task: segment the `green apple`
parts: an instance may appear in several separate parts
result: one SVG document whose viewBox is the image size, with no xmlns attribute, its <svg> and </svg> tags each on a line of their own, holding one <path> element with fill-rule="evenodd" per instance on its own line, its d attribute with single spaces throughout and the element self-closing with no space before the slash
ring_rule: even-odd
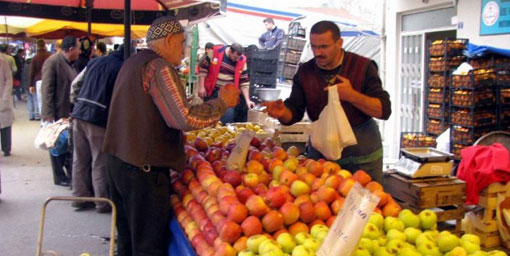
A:
<svg viewBox="0 0 510 256">
<path fill-rule="evenodd" d="M 405 236 L 404 232 L 394 229 L 392 229 L 388 231 L 386 235 L 387 239 L 390 240 L 398 239 L 399 240 L 406 241 L 406 234 Z"/>
<path fill-rule="evenodd" d="M 251 251 L 255 253 L 256 253 L 260 252 L 258 251 L 259 245 L 264 241 L 269 239 L 264 235 L 255 235 L 250 237 L 249 237 L 246 242 L 247 248 Z"/>
<path fill-rule="evenodd" d="M 480 245 L 480 239 L 477 235 L 471 234 L 464 234 L 460 239 L 463 241 L 467 241 L 472 243 Z"/>
<path fill-rule="evenodd" d="M 441 234 L 438 236 L 437 243 L 437 244 L 441 252 L 445 253 L 450 251 L 459 246 L 459 239 L 457 236 L 450 234 Z"/>
<path fill-rule="evenodd" d="M 322 231 L 327 231 L 325 232 L 329 231 L 329 228 L 327 226 L 320 224 L 316 224 L 318 225 L 315 225 L 311 228 L 310 233 L 312 236 L 312 237 L 316 238 L 318 233 Z"/>
<path fill-rule="evenodd" d="M 431 210 L 427 209 L 422 211 L 419 214 L 420 221 L 422 229 L 432 229 L 437 223 L 437 217 L 436 213 Z"/>
<path fill-rule="evenodd" d="M 477 251 L 471 254 L 468 255 L 470 256 L 486 256 L 487 254 L 488 253 L 483 251 L 479 250 L 481 251 Z"/>
<path fill-rule="evenodd" d="M 405 209 L 401 211 L 398 217 L 398 219 L 402 221 L 407 229 L 408 226 L 409 227 L 419 228 L 420 226 L 420 218 L 411 211 L 407 209 Z"/>
<path fill-rule="evenodd" d="M 284 252 L 288 253 L 292 253 L 292 251 L 296 245 L 292 237 L 289 233 L 283 233 L 279 235 L 276 240 L 277 242 L 281 247 Z"/>
<path fill-rule="evenodd" d="M 368 238 L 372 240 L 377 239 L 379 236 L 380 238 L 381 233 L 379 229 L 375 224 L 371 223 L 367 223 L 364 228 L 363 232 L 362 233 L 362 237 Z"/>
<path fill-rule="evenodd" d="M 312 237 L 312 238 L 305 239 L 302 245 L 314 252 L 316 252 L 318 249 L 320 245 L 320 244 L 316 239 Z"/>
<path fill-rule="evenodd" d="M 290 191 L 293 196 L 298 197 L 299 195 L 306 194 L 310 193 L 311 190 L 307 183 L 304 182 L 300 180 L 295 180 L 291 185 Z"/>
<path fill-rule="evenodd" d="M 303 244 L 303 243 L 306 239 L 311 238 L 311 235 L 305 232 L 301 232 L 297 234 L 296 234 L 294 238 L 296 242 L 300 245 Z"/>
<path fill-rule="evenodd" d="M 318 241 L 322 243 L 322 242 L 327 235 L 328 233 L 328 231 L 320 231 L 317 235 L 317 237 L 315 237 Z"/>
<path fill-rule="evenodd" d="M 368 223 L 373 223 L 375 225 L 381 230 L 383 229 L 384 219 L 384 218 L 381 214 L 377 213 L 372 213 L 368 221 Z"/>
<path fill-rule="evenodd" d="M 371 253 L 366 249 L 359 247 L 357 247 L 353 253 L 352 252 L 351 256 L 371 256 Z"/>
<path fill-rule="evenodd" d="M 388 240 L 387 240 L 386 236 L 382 236 L 377 239 L 378 243 L 380 246 L 381 247 L 385 246 Z"/>
<path fill-rule="evenodd" d="M 488 254 L 486 255 L 491 256 L 506 256 L 508 255 L 504 252 L 499 250 L 495 250 L 488 252 Z"/>
<path fill-rule="evenodd" d="M 421 254 L 419 252 L 418 253 L 414 247 L 404 247 L 398 254 L 398 256 L 421 256 Z"/>
<path fill-rule="evenodd" d="M 462 247 L 456 247 L 454 248 L 445 254 L 445 256 L 467 256 L 467 251 Z"/>
<path fill-rule="evenodd" d="M 244 249 L 246 250 L 241 251 L 236 255 L 238 256 L 255 256 L 255 253 L 248 249 Z"/>
<path fill-rule="evenodd" d="M 423 233 L 421 234 L 417 237 L 417 238 L 415 242 L 415 245 L 418 246 L 423 243 L 428 242 L 432 242 L 436 240 L 429 235 L 431 234 L 427 234 Z"/>
<path fill-rule="evenodd" d="M 302 245 L 299 245 L 295 247 L 292 252 L 292 256 L 313 256 L 314 254 L 315 253 L 311 251 Z"/>
<path fill-rule="evenodd" d="M 388 216 L 390 217 L 386 217 L 384 221 L 384 231 L 387 232 L 391 229 L 396 229 L 400 231 L 404 231 L 405 227 L 404 223 L 400 220 L 394 217 Z"/>
<path fill-rule="evenodd" d="M 404 248 L 405 248 L 405 244 L 403 240 L 395 239 L 393 240 L 389 240 L 386 244 L 386 248 L 394 254 L 396 255 L 397 254 Z"/>
<path fill-rule="evenodd" d="M 373 240 L 371 240 L 367 238 L 361 238 L 359 242 L 358 243 L 358 247 L 368 250 L 371 253 L 375 252 L 374 251 L 374 244 Z"/>
<path fill-rule="evenodd" d="M 419 229 L 411 227 L 404 229 L 404 235 L 405 233 L 407 242 L 412 243 L 410 244 L 415 244 L 417 237 L 422 233 Z"/>
<path fill-rule="evenodd" d="M 265 252 L 259 255 L 262 256 L 284 256 L 284 252 L 280 249 L 272 249 L 270 250 Z"/>
<path fill-rule="evenodd" d="M 476 252 L 481 250 L 480 245 L 473 243 L 472 243 L 468 241 L 463 241 L 461 240 L 460 244 L 468 253 L 469 254 Z"/>
<path fill-rule="evenodd" d="M 438 247 L 432 242 L 430 241 L 426 241 L 417 246 L 417 251 L 420 253 L 424 255 L 437 256 L 441 256 L 442 254 Z"/>
<path fill-rule="evenodd" d="M 393 256 L 396 255 L 392 253 L 388 248 L 384 247 L 379 247 L 375 250 L 374 255 L 375 256 Z"/>
<path fill-rule="evenodd" d="M 439 235 L 439 232 L 436 230 L 426 230 L 428 231 L 424 231 L 423 233 L 428 235 L 434 239 L 432 241 L 438 240 L 437 239 Z"/>
<path fill-rule="evenodd" d="M 263 254 L 272 250 L 281 250 L 280 247 L 276 241 L 270 239 L 266 239 L 268 240 L 265 240 L 259 245 L 258 250 L 259 254 Z"/>
</svg>

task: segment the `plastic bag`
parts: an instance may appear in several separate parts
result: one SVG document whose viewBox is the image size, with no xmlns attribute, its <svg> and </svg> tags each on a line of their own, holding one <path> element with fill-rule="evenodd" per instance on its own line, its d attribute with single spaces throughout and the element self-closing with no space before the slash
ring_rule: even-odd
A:
<svg viewBox="0 0 510 256">
<path fill-rule="evenodd" d="M 380 199 L 380 198 L 363 188 L 359 183 L 355 183 L 354 187 L 350 191 L 346 198 L 341 210 L 332 225 L 329 231 L 316 254 L 318 256 L 338 256 L 351 255 L 355 249 L 366 225 L 373 211 L 376 207 Z"/>
<path fill-rule="evenodd" d="M 329 87 L 328 94 L 328 103 L 322 111 L 319 117 L 319 119 L 312 123 L 311 142 L 313 147 L 319 151 L 329 160 L 335 160 L 340 159 L 343 148 L 357 144 L 357 141 L 346 115 L 340 103 L 336 85 Z"/>
<path fill-rule="evenodd" d="M 66 120 L 60 120 L 53 123 L 47 123 L 43 124 L 36 137 L 34 141 L 34 147 L 45 150 L 49 150 L 55 146 L 55 144 L 59 137 L 62 131 L 63 131 L 69 127 L 69 122 Z"/>
</svg>

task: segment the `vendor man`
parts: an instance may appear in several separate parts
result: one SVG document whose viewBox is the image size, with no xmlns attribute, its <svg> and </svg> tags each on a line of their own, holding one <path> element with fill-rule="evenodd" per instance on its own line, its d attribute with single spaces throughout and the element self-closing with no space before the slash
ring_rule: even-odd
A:
<svg viewBox="0 0 510 256">
<path fill-rule="evenodd" d="M 313 59 L 301 65 L 293 79 L 293 85 L 290 97 L 283 102 L 281 100 L 263 103 L 267 108 L 268 114 L 278 119 L 283 125 L 291 125 L 302 120 L 305 110 L 312 121 L 316 121 L 327 103 L 328 95 L 327 88 L 332 78 L 336 79 L 336 83 L 340 100 L 355 134 L 358 144 L 343 149 L 341 159 L 336 160 L 343 168 L 353 172 L 359 169 L 367 171 L 375 181 L 382 182 L 382 167 L 383 155 L 381 137 L 378 126 L 373 118 L 387 120 L 391 113 L 391 105 L 389 94 L 383 89 L 376 64 L 369 59 L 347 51 L 342 48 L 343 43 L 338 26 L 331 21 L 320 21 L 311 27 L 310 44 L 314 55 Z M 316 159 L 323 158 L 322 154 L 308 144 L 307 149 L 308 157 Z"/>
<path fill-rule="evenodd" d="M 168 251 L 171 190 L 169 170 L 183 171 L 185 164 L 184 141 L 183 130 L 198 129 L 215 124 L 227 109 L 237 104 L 239 91 L 234 88 L 228 89 L 220 89 L 218 98 L 202 104 L 192 106 L 188 104 L 184 88 L 180 83 L 179 75 L 175 68 L 182 61 L 185 40 L 184 31 L 179 22 L 173 17 L 162 17 L 155 20 L 149 28 L 146 39 L 149 49 L 140 51 L 125 61 L 118 74 L 115 84 L 108 119 L 104 143 L 104 151 L 107 155 L 107 172 L 110 192 L 117 209 L 118 256 L 168 256 Z"/>
</svg>

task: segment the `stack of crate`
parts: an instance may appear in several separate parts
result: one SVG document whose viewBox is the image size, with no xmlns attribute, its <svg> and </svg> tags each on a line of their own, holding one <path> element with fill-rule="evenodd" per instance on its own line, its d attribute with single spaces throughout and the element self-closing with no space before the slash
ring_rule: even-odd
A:
<svg viewBox="0 0 510 256">
<path fill-rule="evenodd" d="M 250 84 L 253 85 L 255 84 L 261 86 L 274 88 L 276 85 L 279 51 L 279 47 L 271 50 L 261 49 L 256 50 L 251 53 L 250 64 L 250 71 L 249 75 L 250 79 Z"/>
<path fill-rule="evenodd" d="M 428 42 L 428 75 L 426 93 L 426 104 L 427 108 L 426 115 L 426 131 L 428 135 L 437 136 L 446 130 L 449 126 L 449 105 L 450 95 L 449 88 L 451 71 L 457 67 L 463 62 L 465 58 L 462 54 L 462 50 L 466 48 L 467 39 L 446 39 L 444 40 L 437 40 L 432 43 Z"/>
<path fill-rule="evenodd" d="M 501 242 L 496 217 L 498 194 L 505 193 L 510 190 L 510 182 L 505 184 L 499 183 L 494 183 L 490 185 L 481 192 L 478 205 L 481 207 L 476 212 L 474 220 L 472 224 L 472 233 L 473 233 L 479 236 L 483 247 L 488 248 L 500 246 Z"/>
<path fill-rule="evenodd" d="M 280 55 L 280 60 L 282 64 L 279 66 L 282 70 L 281 71 L 282 75 L 281 76 L 285 79 L 292 79 L 294 75 L 297 71 L 299 61 L 305 45 L 306 43 L 306 39 L 299 37 L 287 36 L 283 43 Z"/>
<path fill-rule="evenodd" d="M 404 148 L 425 147 L 431 147 L 435 148 L 437 144 L 436 140 L 434 137 L 428 136 L 423 133 L 419 132 L 405 132 L 401 133 L 401 139 L 400 148 Z"/>
<path fill-rule="evenodd" d="M 412 179 L 396 173 L 387 172 L 385 175 L 384 190 L 388 193 L 404 208 L 412 210 L 416 214 L 426 209 L 430 209 L 437 213 L 438 221 L 438 229 L 449 229 L 453 233 L 460 234 L 461 230 L 461 221 L 464 217 L 465 190 L 466 186 L 465 182 L 460 180 L 455 177 L 437 177 Z M 451 229 L 450 222 L 455 220 L 455 226 Z"/>
<path fill-rule="evenodd" d="M 499 126 L 500 130 L 510 131 L 510 58 L 506 58 L 500 63 L 496 64 L 497 69 L 496 73 L 498 89 L 498 107 L 499 119 L 500 121 Z"/>
</svg>

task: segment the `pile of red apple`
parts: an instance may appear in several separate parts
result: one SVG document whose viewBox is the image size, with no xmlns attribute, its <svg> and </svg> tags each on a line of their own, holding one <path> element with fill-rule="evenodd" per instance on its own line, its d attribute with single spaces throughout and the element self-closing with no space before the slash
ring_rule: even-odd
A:
<svg viewBox="0 0 510 256">
<path fill-rule="evenodd" d="M 173 180 L 173 189 L 178 194 L 171 199 L 176 215 L 198 255 L 234 255 L 247 248 L 247 241 L 251 236 L 262 235 L 275 240 L 281 234 L 288 233 L 293 236 L 303 232 L 308 233 L 315 224 L 330 226 L 343 205 L 344 199 L 356 181 L 381 198 L 375 211 L 385 216 L 398 216 L 401 210 L 400 206 L 394 202 L 391 196 L 383 191 L 383 187 L 379 183 L 371 181 L 371 177 L 361 169 L 353 174 L 333 162 L 321 160 L 317 161 L 301 156 L 296 147 L 291 147 L 286 151 L 277 145 L 269 138 L 262 142 L 256 138 L 252 139 L 244 170 L 228 170 L 226 161 L 234 145 L 230 144 L 224 147 L 211 147 L 198 138 L 185 146 L 187 167 L 178 180 Z"/>
</svg>

